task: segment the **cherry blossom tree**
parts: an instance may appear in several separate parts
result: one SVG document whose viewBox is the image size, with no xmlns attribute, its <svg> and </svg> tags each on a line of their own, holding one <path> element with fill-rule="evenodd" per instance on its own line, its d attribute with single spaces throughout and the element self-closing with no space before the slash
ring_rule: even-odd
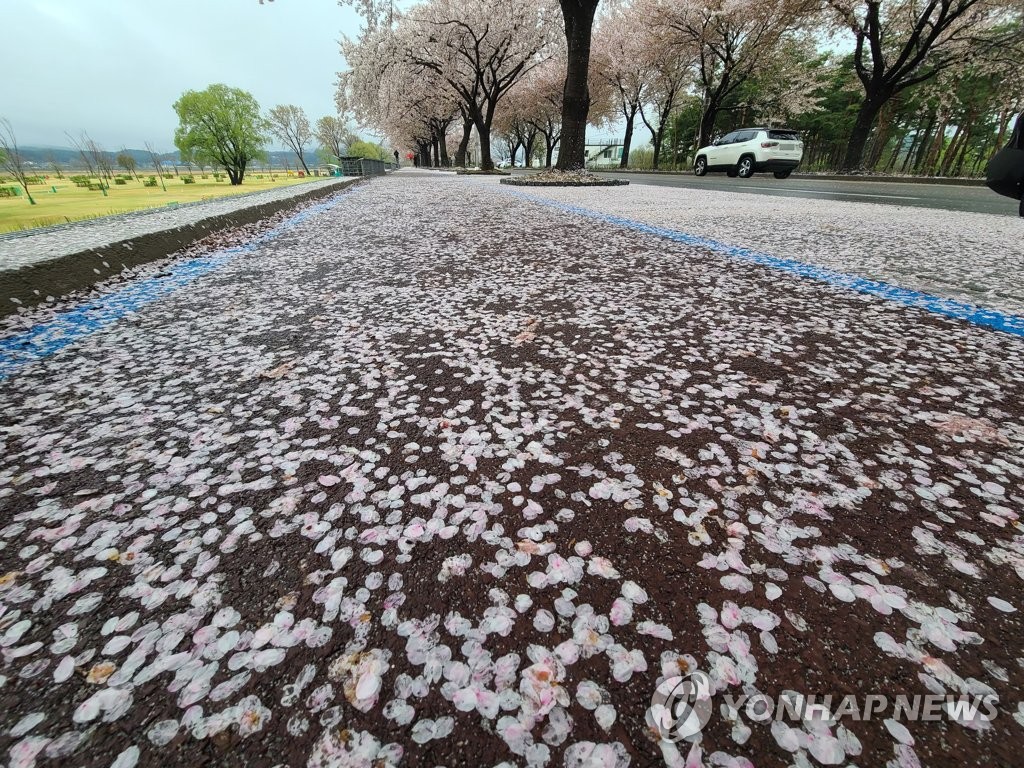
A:
<svg viewBox="0 0 1024 768">
<path fill-rule="evenodd" d="M 432 0 L 412 8 L 398 19 L 398 27 L 403 29 L 401 58 L 409 65 L 423 73 L 431 73 L 459 98 L 464 115 L 470 119 L 476 129 L 481 147 L 480 167 L 485 170 L 493 169 L 490 147 L 492 125 L 500 102 L 519 81 L 550 55 L 553 6 L 544 0 L 508 0 L 499 4 L 488 3 L 483 0 Z"/>
<path fill-rule="evenodd" d="M 624 121 L 623 149 L 620 167 L 624 168 L 628 165 L 636 119 L 646 98 L 651 75 L 648 60 L 649 47 L 645 45 L 643 26 L 639 17 L 620 1 L 610 5 L 600 18 L 595 32 L 592 70 L 595 82 L 604 84 L 611 90 L 615 113 Z"/>
<path fill-rule="evenodd" d="M 665 131 L 677 99 L 693 79 L 694 59 L 693 50 L 684 45 L 673 45 L 664 28 L 656 28 L 646 38 L 644 55 L 646 59 L 647 85 L 643 92 L 640 104 L 640 117 L 651 133 L 653 152 L 653 168 L 658 169 Z"/>
<path fill-rule="evenodd" d="M 637 0 L 649 22 L 666 30 L 675 44 L 695 54 L 697 82 L 703 101 L 703 107 L 697 144 L 707 144 L 713 136 L 718 112 L 730 97 L 749 79 L 773 64 L 775 53 L 795 34 L 819 17 L 820 0 Z"/>
<path fill-rule="evenodd" d="M 992 50 L 1011 45 L 1020 39 L 1020 28 L 1006 23 L 1013 16 L 1021 17 L 1022 9 L 1016 0 L 926 0 L 828 0 L 828 5 L 839 22 L 851 32 L 855 42 L 854 65 L 864 92 L 842 167 L 848 171 L 860 168 L 871 129 L 882 107 L 891 99 L 905 89 L 928 80 L 968 56 L 978 56 Z"/>
</svg>

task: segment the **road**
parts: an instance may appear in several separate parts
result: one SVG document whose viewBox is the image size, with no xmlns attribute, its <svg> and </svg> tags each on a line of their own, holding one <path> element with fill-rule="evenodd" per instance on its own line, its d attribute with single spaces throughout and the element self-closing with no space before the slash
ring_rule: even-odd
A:
<svg viewBox="0 0 1024 768">
<path fill-rule="evenodd" d="M 862 202 L 1013 216 L 1018 216 L 1017 203 L 1011 199 L 999 196 L 984 187 L 864 181 L 837 181 L 795 177 L 778 181 L 772 175 L 758 174 L 746 180 L 713 174 L 700 178 L 688 175 L 650 174 L 639 173 L 621 174 L 598 174 L 628 179 L 632 182 L 680 188 L 732 192 L 782 197 L 797 197 L 811 199 Z"/>
<path fill-rule="evenodd" d="M 1024 504 L 1024 335 L 949 317 L 950 303 L 920 304 L 784 260 L 763 262 L 720 241 L 679 239 L 630 219 L 647 208 L 671 209 L 658 187 L 565 191 L 593 211 L 604 198 L 609 215 L 571 210 L 553 194 L 527 197 L 494 181 L 404 170 L 308 208 L 243 245 L 140 268 L 131 279 L 99 289 L 84 306 L 71 300 L 0 321 L 0 415 L 0 760 L 17 768 L 170 766 L 644 768 L 649 766 L 1014 765 L 1023 749 L 1024 570 L 1018 517 Z M 697 744 L 676 744 L 655 727 L 660 683 L 700 670 L 714 699 Z M 894 697 L 946 694 L 998 698 L 998 708 L 955 716 L 929 700 L 941 723 L 899 715 Z M 792 714 L 768 723 L 743 697 L 775 702 L 784 691 L 832 698 L 836 722 Z M 880 207 L 890 250 L 915 252 L 898 209 Z M 814 239 L 817 202 L 800 200 L 797 238 Z M 946 248 L 968 215 L 947 213 Z"/>
</svg>

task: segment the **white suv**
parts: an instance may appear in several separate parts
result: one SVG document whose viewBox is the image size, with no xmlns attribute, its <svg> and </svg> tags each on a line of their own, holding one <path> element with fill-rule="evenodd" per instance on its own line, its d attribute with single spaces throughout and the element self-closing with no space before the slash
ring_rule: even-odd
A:
<svg viewBox="0 0 1024 768">
<path fill-rule="evenodd" d="M 777 179 L 785 179 L 800 165 L 803 153 L 803 145 L 797 132 L 789 129 L 775 128 L 748 128 L 731 132 L 713 143 L 698 150 L 694 162 L 694 174 L 702 177 L 709 171 L 725 171 L 731 177 L 749 178 L 756 172 L 771 171 Z"/>
</svg>

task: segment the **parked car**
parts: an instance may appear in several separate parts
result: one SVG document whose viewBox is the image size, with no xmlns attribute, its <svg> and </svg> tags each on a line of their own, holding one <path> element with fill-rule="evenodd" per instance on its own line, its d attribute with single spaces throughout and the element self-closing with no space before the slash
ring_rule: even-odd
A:
<svg viewBox="0 0 1024 768">
<path fill-rule="evenodd" d="M 731 177 L 749 178 L 756 172 L 773 172 L 776 179 L 785 179 L 800 165 L 803 153 L 803 144 L 798 133 L 791 129 L 754 127 L 738 130 L 727 134 L 708 146 L 700 148 L 695 155 L 694 166 L 694 175 L 703 176 L 709 171 L 724 171 Z"/>
</svg>

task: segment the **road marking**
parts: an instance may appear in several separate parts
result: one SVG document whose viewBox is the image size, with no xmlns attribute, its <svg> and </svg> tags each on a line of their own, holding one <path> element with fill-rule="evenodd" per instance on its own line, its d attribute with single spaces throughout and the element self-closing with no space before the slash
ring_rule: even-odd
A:
<svg viewBox="0 0 1024 768">
<path fill-rule="evenodd" d="M 754 263 L 772 269 L 883 299 L 945 317 L 957 319 L 1024 338 L 1024 316 L 1010 314 L 901 287 L 897 285 L 861 277 L 790 258 L 779 257 L 688 233 L 648 224 L 616 215 L 608 214 L 518 191 L 502 189 L 505 193 L 571 214 L 580 215 L 669 240 L 710 250 L 730 259 Z"/>
<path fill-rule="evenodd" d="M 746 185 L 741 189 L 757 189 L 770 190 L 780 192 L 795 192 L 824 195 L 841 195 L 859 197 L 865 197 L 890 199 L 920 200 L 924 198 L 910 196 L 890 195 L 886 195 L 866 193 L 834 192 L 815 190 L 796 188 L 786 188 Z"/>
</svg>

